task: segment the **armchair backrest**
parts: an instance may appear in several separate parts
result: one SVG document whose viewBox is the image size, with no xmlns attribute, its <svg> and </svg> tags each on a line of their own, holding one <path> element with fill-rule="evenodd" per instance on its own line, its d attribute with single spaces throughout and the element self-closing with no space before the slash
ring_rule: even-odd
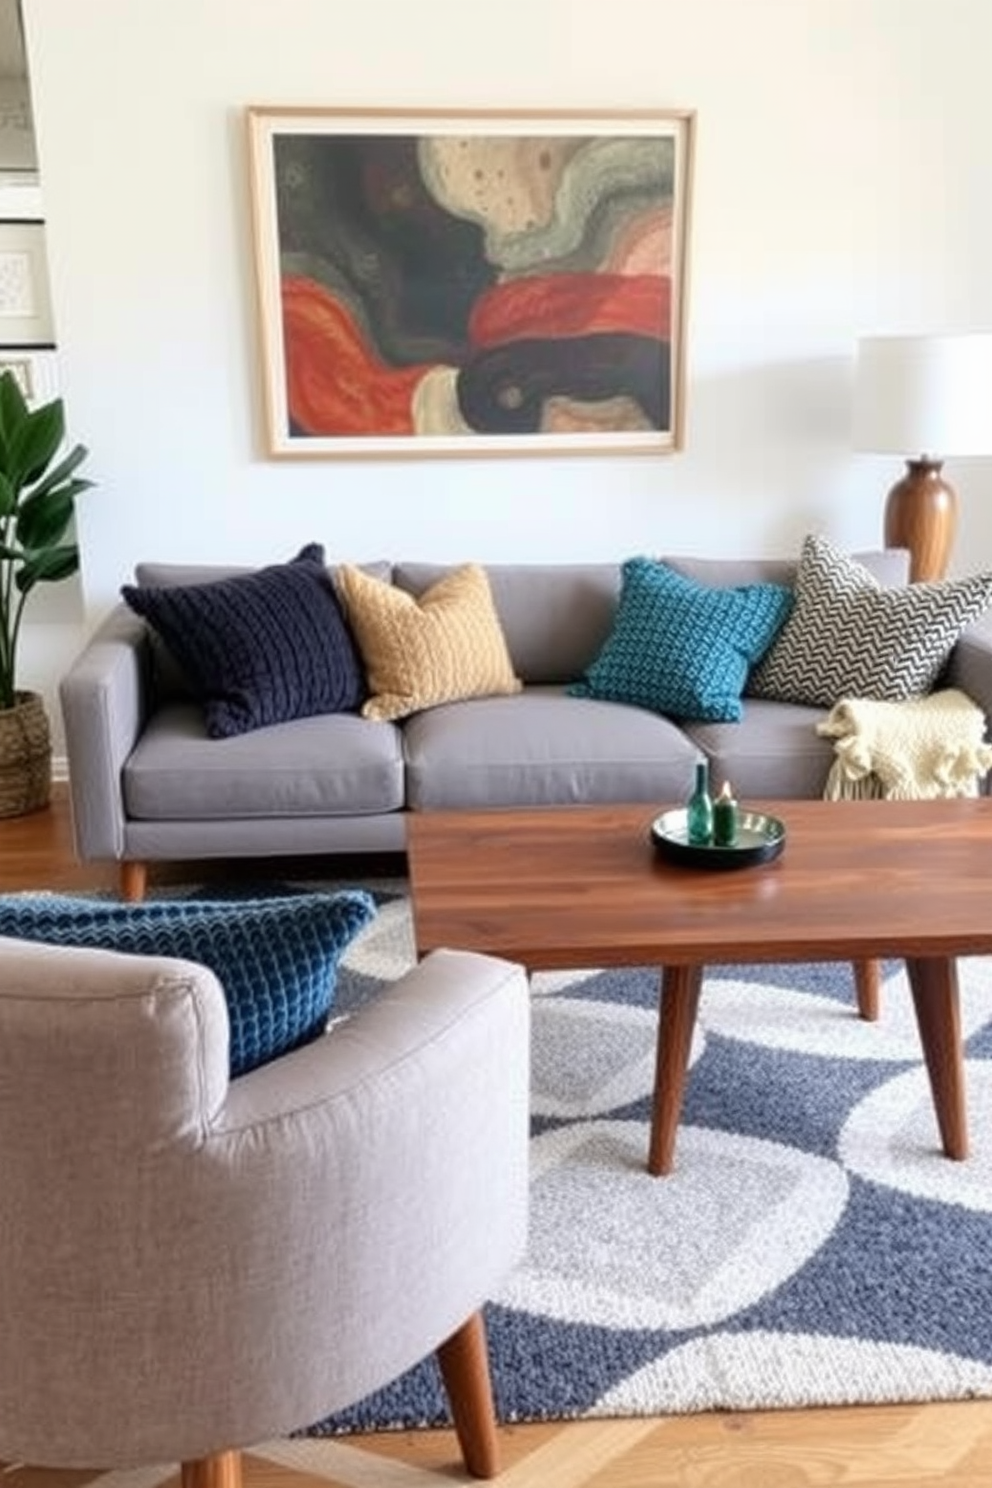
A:
<svg viewBox="0 0 992 1488">
<path fill-rule="evenodd" d="M 120 1467 L 199 1458 L 287 1433 L 360 1399 L 438 1348 L 488 1299 L 524 1248 L 527 1204 L 528 989 L 523 969 L 485 957 L 438 951 L 329 1035 L 229 1081 L 227 1012 L 221 987 L 209 970 L 188 962 L 0 939 L 0 1460 L 55 1467 Z"/>
<path fill-rule="evenodd" d="M 190 962 L 38 944 L 0 937 L 3 988 L 0 997 L 0 1148 L 4 1155 L 3 1188 L 7 1201 L 13 1184 L 24 1184 L 19 1199 L 30 1205 L 40 1175 L 71 1187 L 83 1156 L 88 1169 L 96 1154 L 128 1156 L 128 1160 L 159 1153 L 168 1145 L 198 1144 L 225 1099 L 228 1086 L 228 1018 L 222 987 L 209 969 Z"/>
</svg>

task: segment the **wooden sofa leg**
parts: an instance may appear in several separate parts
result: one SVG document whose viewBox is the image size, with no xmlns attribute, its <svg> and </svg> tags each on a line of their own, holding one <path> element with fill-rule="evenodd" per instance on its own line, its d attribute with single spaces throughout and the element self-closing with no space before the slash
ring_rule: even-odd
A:
<svg viewBox="0 0 992 1488">
<path fill-rule="evenodd" d="M 881 976 L 880 964 L 877 960 L 853 961 L 853 967 L 859 1016 L 866 1021 L 876 1021 L 879 1015 L 879 1001 Z"/>
<path fill-rule="evenodd" d="M 489 1479 L 499 1473 L 499 1451 L 484 1320 L 481 1311 L 474 1314 L 452 1336 L 439 1346 L 437 1355 L 466 1469 L 472 1476 Z"/>
<path fill-rule="evenodd" d="M 147 886 L 147 864 L 139 861 L 123 861 L 120 865 L 119 881 L 120 897 L 126 902 L 133 903 L 140 902 L 144 899 Z"/>
<path fill-rule="evenodd" d="M 233 1450 L 221 1452 L 183 1463 L 181 1469 L 182 1488 L 242 1488 L 242 1461 L 240 1451 Z"/>
</svg>

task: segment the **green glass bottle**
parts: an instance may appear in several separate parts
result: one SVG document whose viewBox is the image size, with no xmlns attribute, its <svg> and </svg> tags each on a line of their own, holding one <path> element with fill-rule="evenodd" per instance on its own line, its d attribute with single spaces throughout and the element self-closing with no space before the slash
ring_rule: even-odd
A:
<svg viewBox="0 0 992 1488">
<path fill-rule="evenodd" d="M 713 803 L 713 841 L 715 846 L 731 847 L 736 845 L 737 838 L 739 810 L 729 781 L 724 781 L 722 788 Z"/>
<path fill-rule="evenodd" d="M 709 765 L 707 760 L 698 761 L 695 767 L 695 784 L 694 789 L 687 803 L 687 840 L 690 845 L 701 846 L 711 845 L 713 840 L 714 812 L 709 787 Z"/>
</svg>

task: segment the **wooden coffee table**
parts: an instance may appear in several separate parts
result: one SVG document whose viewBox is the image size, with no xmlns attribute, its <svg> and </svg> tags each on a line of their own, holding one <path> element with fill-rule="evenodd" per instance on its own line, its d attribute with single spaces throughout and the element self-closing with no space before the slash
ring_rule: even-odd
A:
<svg viewBox="0 0 992 1488">
<path fill-rule="evenodd" d="M 649 837 L 650 822 L 664 806 L 573 807 L 472 813 L 414 812 L 408 819 L 408 856 L 418 954 L 443 946 L 480 950 L 519 961 L 532 970 L 650 965 L 662 967 L 656 1073 L 648 1168 L 653 1175 L 670 1173 L 704 968 L 714 964 L 905 959 L 944 1154 L 958 1160 L 968 1153 L 956 956 L 992 953 L 992 799 L 946 801 L 748 801 L 747 807 L 772 813 L 786 822 L 786 850 L 771 863 L 721 873 L 672 865 L 659 856 Z"/>
</svg>

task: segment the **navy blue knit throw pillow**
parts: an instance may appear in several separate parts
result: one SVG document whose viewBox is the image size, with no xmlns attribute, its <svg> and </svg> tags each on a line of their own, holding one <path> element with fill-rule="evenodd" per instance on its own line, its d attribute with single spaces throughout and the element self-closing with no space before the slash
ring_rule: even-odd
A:
<svg viewBox="0 0 992 1488">
<path fill-rule="evenodd" d="M 128 605 L 154 628 L 186 674 L 204 710 L 207 733 L 214 738 L 230 737 L 261 727 L 315 714 L 357 711 L 368 695 L 361 659 L 324 563 L 323 547 L 310 543 L 291 561 L 223 579 L 176 587 L 123 586 L 120 593 Z"/>
<path fill-rule="evenodd" d="M 335 992 L 337 966 L 346 948 L 377 912 L 373 898 L 362 890 L 292 894 L 252 900 L 152 900 L 134 904 L 47 893 L 0 895 L 0 935 L 31 941 L 182 959 L 202 964 L 214 972 L 224 989 L 230 1023 L 230 1073 L 233 1078 L 315 1039 L 324 1031 Z"/>
</svg>

